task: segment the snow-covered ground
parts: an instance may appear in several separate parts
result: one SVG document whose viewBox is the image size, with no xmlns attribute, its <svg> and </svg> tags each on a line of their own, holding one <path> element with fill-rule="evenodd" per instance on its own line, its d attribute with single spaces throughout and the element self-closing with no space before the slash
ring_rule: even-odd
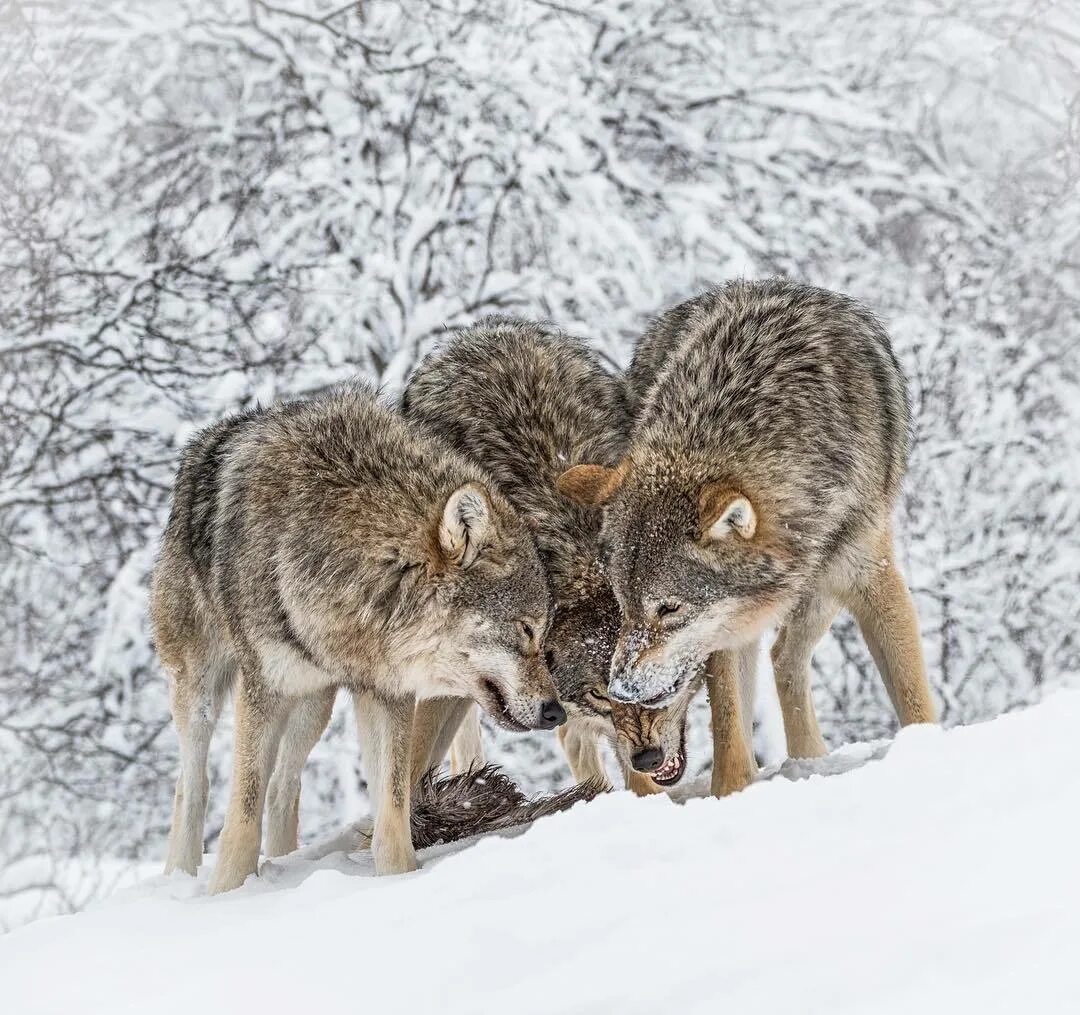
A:
<svg viewBox="0 0 1080 1015">
<path fill-rule="evenodd" d="M 1080 1004 L 1080 872 L 1080 690 L 1064 690 L 1031 709 L 968 728 L 908 728 L 891 744 L 853 745 L 815 763 L 788 764 L 733 799 L 673 801 L 616 793 L 541 822 L 521 834 L 428 851 L 417 874 L 375 880 L 366 856 L 312 849 L 272 864 L 235 894 L 206 898 L 204 880 L 154 878 L 78 915 L 44 920 L 0 938 L 0 992 L 7 1015 L 41 1012 L 119 1013 L 306 1012 L 686 1012 L 796 1013 L 1075 1012 Z"/>
</svg>

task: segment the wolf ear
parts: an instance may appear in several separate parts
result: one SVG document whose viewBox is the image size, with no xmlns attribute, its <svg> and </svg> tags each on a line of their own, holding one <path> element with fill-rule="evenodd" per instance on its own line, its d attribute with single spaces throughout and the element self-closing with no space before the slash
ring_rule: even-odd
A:
<svg viewBox="0 0 1080 1015">
<path fill-rule="evenodd" d="M 730 537 L 734 533 L 747 540 L 753 537 L 757 528 L 757 515 L 749 499 L 743 494 L 728 487 L 710 485 L 703 490 L 700 498 L 701 524 L 704 541 L 711 542 Z"/>
<path fill-rule="evenodd" d="M 625 467 L 611 468 L 603 466 L 586 464 L 572 467 L 561 474 L 556 481 L 557 490 L 566 498 L 582 506 L 598 506 L 608 501 L 622 483 L 626 473 Z"/>
<path fill-rule="evenodd" d="M 453 492 L 447 500 L 439 525 L 439 542 L 444 553 L 451 562 L 463 568 L 469 567 L 476 559 L 481 549 L 492 541 L 495 534 L 495 527 L 487 492 L 478 483 L 468 483 Z"/>
</svg>

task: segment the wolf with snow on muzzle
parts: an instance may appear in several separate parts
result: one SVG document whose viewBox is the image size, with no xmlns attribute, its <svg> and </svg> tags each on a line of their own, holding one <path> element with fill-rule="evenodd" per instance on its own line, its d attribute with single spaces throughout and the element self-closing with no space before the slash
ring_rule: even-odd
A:
<svg viewBox="0 0 1080 1015">
<path fill-rule="evenodd" d="M 713 710 L 714 754 L 713 791 L 719 795 L 745 787 L 757 770 L 749 739 L 754 673 L 760 635 L 779 625 L 772 653 L 790 756 L 813 757 L 826 752 L 810 699 L 810 655 L 841 606 L 853 612 L 902 724 L 934 721 L 912 598 L 896 564 L 890 520 L 907 464 L 909 417 L 904 380 L 884 329 L 869 311 L 849 297 L 779 279 L 762 282 L 736 281 L 681 304 L 658 319 L 640 341 L 628 379 L 637 420 L 626 452 L 617 463 L 582 464 L 564 472 L 559 489 L 579 503 L 604 506 L 604 565 L 620 607 L 621 625 L 610 671 L 609 696 L 651 708 L 670 706 L 705 672 Z"/>
</svg>

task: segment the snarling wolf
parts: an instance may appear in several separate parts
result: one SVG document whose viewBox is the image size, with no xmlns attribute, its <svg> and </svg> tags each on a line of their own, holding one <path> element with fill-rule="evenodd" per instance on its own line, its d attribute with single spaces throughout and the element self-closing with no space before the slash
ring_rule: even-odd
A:
<svg viewBox="0 0 1080 1015">
<path fill-rule="evenodd" d="M 657 786 L 676 783 L 685 769 L 686 695 L 669 708 L 650 710 L 610 699 L 606 691 L 611 657 L 619 627 L 619 609 L 597 555 L 601 511 L 573 504 L 557 492 L 556 481 L 565 469 L 578 462 L 616 463 L 622 454 L 629 425 L 622 382 L 604 370 L 597 357 L 579 341 L 545 325 L 497 316 L 455 333 L 417 368 L 403 395 L 403 412 L 490 472 L 501 491 L 530 524 L 553 585 L 556 609 L 545 644 L 549 667 L 571 719 L 559 732 L 576 779 L 583 781 L 605 778 L 596 738 L 611 741 L 628 782 L 636 792 L 657 792 Z"/>
<path fill-rule="evenodd" d="M 902 724 L 934 721 L 913 602 L 895 561 L 890 521 L 907 463 L 910 418 L 904 381 L 885 331 L 869 310 L 845 296 L 784 280 L 734 282 L 691 299 L 658 319 L 640 341 L 628 380 L 637 418 L 628 450 L 619 462 L 576 466 L 560 477 L 560 489 L 580 503 L 606 505 L 603 538 L 607 571 L 620 604 L 622 621 L 608 689 L 612 697 L 653 707 L 669 704 L 707 668 L 717 754 L 712 785 L 718 794 L 745 786 L 756 769 L 749 744 L 749 712 L 759 636 L 770 626 L 781 625 L 772 652 L 789 753 L 796 758 L 825 752 L 810 696 L 809 666 L 812 650 L 842 605 L 855 615 Z"/>
<path fill-rule="evenodd" d="M 193 872 L 201 860 L 208 744 L 223 700 L 235 683 L 235 749 L 231 796 L 210 891 L 234 889 L 256 868 L 267 782 L 284 725 L 321 732 L 334 689 L 344 686 L 354 694 L 375 812 L 374 861 L 379 874 L 416 869 L 409 827 L 411 740 L 415 699 L 439 694 L 477 700 L 500 725 L 513 730 L 551 729 L 566 719 L 541 652 L 552 606 L 548 580 L 529 529 L 485 472 L 391 412 L 366 386 L 358 385 L 324 397 L 246 412 L 200 432 L 184 452 L 152 588 L 152 615 L 158 652 L 171 681 L 171 705 L 180 740 L 181 764 L 166 868 Z M 311 745 L 294 736 L 293 750 L 304 757 Z"/>
</svg>

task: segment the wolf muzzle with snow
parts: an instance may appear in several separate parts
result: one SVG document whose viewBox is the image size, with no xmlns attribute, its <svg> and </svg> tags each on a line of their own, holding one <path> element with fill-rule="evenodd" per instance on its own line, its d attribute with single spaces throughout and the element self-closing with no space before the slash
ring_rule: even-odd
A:
<svg viewBox="0 0 1080 1015">
<path fill-rule="evenodd" d="M 783 280 L 735 282 L 703 294 L 660 316 L 640 341 L 628 379 L 637 424 L 620 462 L 578 465 L 559 478 L 560 490 L 579 503 L 604 506 L 605 569 L 620 605 L 621 627 L 611 665 L 609 691 L 614 699 L 662 708 L 686 693 L 704 670 L 713 710 L 715 793 L 744 787 L 757 768 L 748 741 L 758 640 L 767 628 L 780 625 L 772 653 L 790 755 L 796 758 L 825 752 L 810 696 L 809 665 L 812 651 L 841 606 L 854 613 L 902 724 L 934 720 L 913 602 L 895 561 L 890 519 L 907 463 L 909 416 L 904 380 L 884 329 L 868 310 L 845 296 Z"/>
</svg>

